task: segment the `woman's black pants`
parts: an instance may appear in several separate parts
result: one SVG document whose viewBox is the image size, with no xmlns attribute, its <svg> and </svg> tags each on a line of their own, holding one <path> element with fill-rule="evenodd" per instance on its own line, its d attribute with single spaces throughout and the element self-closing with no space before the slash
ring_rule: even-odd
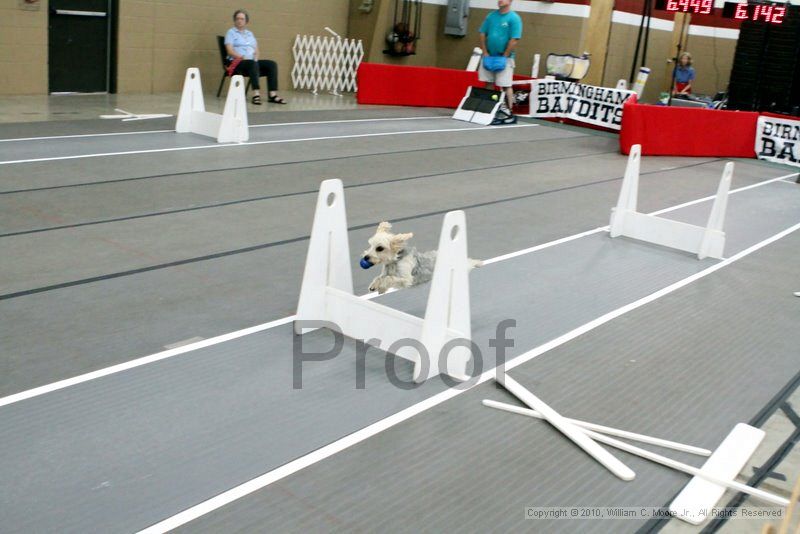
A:
<svg viewBox="0 0 800 534">
<path fill-rule="evenodd" d="M 271 60 L 242 60 L 236 68 L 234 74 L 240 74 L 249 77 L 252 88 L 257 91 L 260 87 L 260 82 L 259 80 L 261 76 L 267 76 L 268 91 L 273 92 L 278 90 L 278 67 L 276 62 Z"/>
</svg>

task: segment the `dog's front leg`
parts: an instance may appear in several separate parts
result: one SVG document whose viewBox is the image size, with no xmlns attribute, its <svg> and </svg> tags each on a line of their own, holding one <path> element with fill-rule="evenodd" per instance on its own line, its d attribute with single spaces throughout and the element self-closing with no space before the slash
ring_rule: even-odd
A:
<svg viewBox="0 0 800 534">
<path fill-rule="evenodd" d="M 389 288 L 385 285 L 385 279 L 388 278 L 383 275 L 379 275 L 371 282 L 368 289 L 372 292 L 377 291 L 382 294 Z"/>
<path fill-rule="evenodd" d="M 384 276 L 381 282 L 384 289 L 378 292 L 382 293 L 391 288 L 401 289 L 409 287 L 412 285 L 412 280 L 407 277 L 399 276 Z"/>
<path fill-rule="evenodd" d="M 392 288 L 402 289 L 403 288 L 410 287 L 411 282 L 404 277 L 384 275 L 382 276 L 376 277 L 370 285 L 369 290 L 372 291 L 377 291 L 380 295 Z"/>
</svg>

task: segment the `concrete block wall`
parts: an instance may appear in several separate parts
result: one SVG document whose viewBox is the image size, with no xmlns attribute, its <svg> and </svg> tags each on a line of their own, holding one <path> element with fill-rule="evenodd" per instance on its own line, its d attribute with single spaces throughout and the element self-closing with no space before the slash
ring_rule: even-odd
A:
<svg viewBox="0 0 800 534">
<path fill-rule="evenodd" d="M 296 34 L 325 34 L 323 28 L 327 25 L 343 35 L 347 34 L 349 0 L 326 0 L 322 1 L 294 0 L 244 2 L 225 0 L 120 0 L 119 5 L 118 56 L 118 93 L 154 93 L 180 91 L 186 67 L 199 66 L 205 88 L 215 90 L 222 72 L 216 38 L 233 26 L 232 15 L 237 8 L 247 8 L 251 19 L 250 28 L 258 40 L 262 57 L 276 60 L 279 65 L 279 85 L 290 89 L 290 71 L 293 63 L 291 48 Z M 0 0 L 0 67 L 3 73 L 0 94 L 48 94 L 48 1 L 42 0 L 38 10 L 29 11 L 19 8 L 19 0 Z"/>
<path fill-rule="evenodd" d="M 47 6 L 45 1 L 37 10 L 26 10 L 20 9 L 18 0 L 0 0 L 0 73 L 0 94 L 18 94 L 45 93 L 47 86 Z"/>
<path fill-rule="evenodd" d="M 200 68 L 205 90 L 215 89 L 221 77 L 222 71 L 216 36 L 222 35 L 233 26 L 232 15 L 237 8 L 246 8 L 250 16 L 249 28 L 257 38 L 262 59 L 273 59 L 279 64 L 279 87 L 290 88 L 290 73 L 293 62 L 291 47 L 297 34 L 323 35 L 325 25 L 346 36 L 348 20 L 348 0 L 327 0 L 319 2 L 304 0 L 283 0 L 279 2 L 253 2 L 249 5 L 225 0 L 122 0 L 119 25 L 118 91 L 123 93 L 140 92 L 166 92 L 180 90 L 186 67 L 195 66 Z"/>
<path fill-rule="evenodd" d="M 341 34 L 363 40 L 366 61 L 407 65 L 426 65 L 460 69 L 465 67 L 477 42 L 478 29 L 493 3 L 484 1 L 473 1 L 467 36 L 460 38 L 443 35 L 446 8 L 444 0 L 424 0 L 421 37 L 417 44 L 417 56 L 395 58 L 383 54 L 386 35 L 391 29 L 395 0 L 374 0 L 371 14 L 358 11 L 363 0 L 290 0 L 244 3 L 227 0 L 121 0 L 119 4 L 118 63 L 117 91 L 121 93 L 179 92 L 186 67 L 199 66 L 207 91 L 215 90 L 221 76 L 221 66 L 215 36 L 223 34 L 232 26 L 231 15 L 236 8 L 245 7 L 251 15 L 250 28 L 258 38 L 262 56 L 277 60 L 279 67 L 279 86 L 290 89 L 290 72 L 293 62 L 291 48 L 296 34 L 324 35 L 323 27 L 328 26 Z M 47 94 L 47 47 L 48 1 L 42 0 L 37 11 L 20 10 L 19 0 L 0 0 L 0 67 L 3 73 L 0 94 Z M 579 16 L 521 12 L 524 26 L 524 37 L 518 48 L 517 73 L 529 75 L 534 53 L 582 53 L 586 44 L 589 19 Z M 735 39 L 690 35 L 688 46 L 694 57 L 698 77 L 695 86 L 697 92 L 713 93 L 726 87 L 736 44 Z M 598 78 L 608 87 L 629 75 L 637 27 L 616 22 L 611 25 L 606 62 Z M 653 100 L 669 85 L 669 69 L 665 59 L 673 54 L 670 31 L 652 29 L 648 57 L 652 73 L 644 99 Z"/>
</svg>

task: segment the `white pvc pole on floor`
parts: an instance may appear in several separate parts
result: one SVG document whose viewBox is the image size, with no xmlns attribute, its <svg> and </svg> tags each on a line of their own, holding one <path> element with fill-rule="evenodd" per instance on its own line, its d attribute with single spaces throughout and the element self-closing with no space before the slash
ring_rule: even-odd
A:
<svg viewBox="0 0 800 534">
<path fill-rule="evenodd" d="M 582 429 L 592 430 L 607 435 L 630 439 L 636 441 L 649 444 L 706 457 L 711 455 L 711 451 L 703 448 L 683 444 L 667 440 L 596 424 L 574 419 L 566 419 Z M 509 404 L 487 399 L 481 402 L 486 406 L 509 412 L 541 419 L 544 419 L 541 414 L 533 410 Z"/>
<path fill-rule="evenodd" d="M 551 424 L 602 465 L 622 480 L 628 481 L 635 478 L 635 473 L 605 449 L 588 436 L 587 432 L 569 421 L 504 372 L 495 379 L 521 401 L 530 407 L 536 410 Z"/>
<path fill-rule="evenodd" d="M 731 480 L 723 480 L 695 467 L 652 452 L 587 429 L 579 430 L 587 437 L 654 462 L 688 474 L 702 478 L 712 483 L 759 498 L 770 503 L 785 507 L 789 504 L 789 500 L 762 490 Z M 537 413 L 532 410 L 524 411 L 533 413 L 526 413 L 515 410 L 512 412 L 536 418 L 544 418 L 543 414 Z"/>
</svg>

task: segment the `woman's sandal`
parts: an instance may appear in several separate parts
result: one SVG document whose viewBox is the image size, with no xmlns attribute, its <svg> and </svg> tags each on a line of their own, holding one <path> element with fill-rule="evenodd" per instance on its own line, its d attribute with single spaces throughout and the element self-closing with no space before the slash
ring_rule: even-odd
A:
<svg viewBox="0 0 800 534">
<path fill-rule="evenodd" d="M 261 96 L 259 95 L 254 95 L 252 98 L 252 104 L 257 105 L 261 105 L 262 103 Z"/>
<path fill-rule="evenodd" d="M 269 96 L 267 100 L 271 103 L 282 104 L 287 104 L 287 101 L 281 97 L 277 95 L 273 95 L 275 96 Z"/>
</svg>

